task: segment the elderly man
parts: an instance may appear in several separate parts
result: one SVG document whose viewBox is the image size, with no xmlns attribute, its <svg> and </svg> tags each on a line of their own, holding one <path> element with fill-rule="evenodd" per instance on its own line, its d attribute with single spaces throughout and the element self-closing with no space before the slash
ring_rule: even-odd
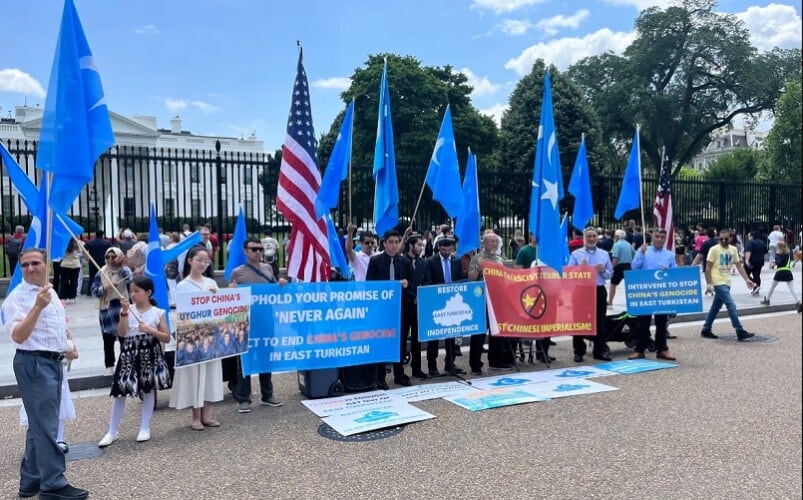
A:
<svg viewBox="0 0 803 500">
<path fill-rule="evenodd" d="M 57 295 L 47 280 L 44 251 L 32 248 L 21 251 L 19 261 L 24 280 L 8 295 L 2 306 L 5 327 L 16 348 L 13 367 L 29 422 L 24 453 L 20 467 L 19 496 L 24 498 L 38 495 L 42 499 L 82 499 L 88 497 L 88 491 L 70 486 L 65 476 L 66 467 L 64 453 L 57 444 L 61 390 L 63 379 L 62 358 L 73 359 L 79 357 L 76 349 L 65 354 L 67 346 L 67 329 L 65 311 Z"/>
<path fill-rule="evenodd" d="M 610 281 L 609 288 L 609 293 L 607 301 L 607 306 L 612 306 L 616 291 L 617 286 L 623 281 L 625 271 L 631 270 L 631 264 L 635 255 L 635 251 L 633 247 L 626 239 L 626 234 L 624 230 L 619 229 L 614 232 L 614 241 L 611 253 L 611 257 L 613 269 L 613 275 Z"/>
<path fill-rule="evenodd" d="M 641 269 L 650 270 L 666 269 L 676 267 L 676 260 L 673 253 L 664 247 L 667 236 L 666 230 L 658 229 L 652 234 L 651 247 L 644 243 L 632 262 L 632 269 L 637 270 Z M 669 314 L 654 314 L 656 328 L 655 339 L 657 358 L 672 361 L 676 360 L 668 351 L 667 340 L 668 334 L 667 327 Z M 628 359 L 643 359 L 650 337 L 650 326 L 654 315 L 643 315 L 637 317 L 637 337 L 634 352 Z"/>
<path fill-rule="evenodd" d="M 609 253 L 597 248 L 598 231 L 594 228 L 590 227 L 584 230 L 583 235 L 584 246 L 570 253 L 569 266 L 586 265 L 592 266 L 596 273 L 596 326 L 597 332 L 594 341 L 593 357 L 598 360 L 611 361 L 607 344 L 605 340 L 605 324 L 607 300 L 607 294 L 605 286 L 606 280 L 612 277 L 613 271 Z M 583 336 L 573 336 L 574 362 L 582 362 L 587 349 Z"/>
</svg>

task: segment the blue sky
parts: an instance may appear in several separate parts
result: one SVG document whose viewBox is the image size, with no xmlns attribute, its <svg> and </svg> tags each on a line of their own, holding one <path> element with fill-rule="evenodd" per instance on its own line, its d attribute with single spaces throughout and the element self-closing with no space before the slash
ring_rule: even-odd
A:
<svg viewBox="0 0 803 500">
<path fill-rule="evenodd" d="M 607 51 L 621 52 L 633 39 L 633 23 L 641 10 L 650 6 L 667 7 L 669 0 L 427 0 L 384 2 L 365 0 L 157 0 L 74 0 L 101 75 L 110 110 L 125 115 L 154 115 L 160 128 L 169 128 L 172 116 L 181 115 L 184 129 L 197 134 L 246 137 L 255 132 L 269 152 L 282 146 L 297 55 L 296 40 L 303 42 L 305 67 L 312 87 L 312 111 L 317 134 L 327 131 L 333 119 L 346 105 L 338 98 L 355 68 L 362 66 L 370 54 L 389 52 L 417 57 L 424 65 L 439 66 L 449 64 L 467 74 L 475 89 L 472 99 L 478 109 L 498 116 L 518 80 L 530 70 L 533 61 L 539 57 L 563 69 L 583 57 Z M 3 1 L 3 28 L 0 32 L 0 105 L 4 118 L 18 104 L 43 105 L 63 6 L 62 0 Z M 760 49 L 801 47 L 801 0 L 720 0 L 717 11 L 737 14 L 751 30 L 753 44 Z"/>
</svg>

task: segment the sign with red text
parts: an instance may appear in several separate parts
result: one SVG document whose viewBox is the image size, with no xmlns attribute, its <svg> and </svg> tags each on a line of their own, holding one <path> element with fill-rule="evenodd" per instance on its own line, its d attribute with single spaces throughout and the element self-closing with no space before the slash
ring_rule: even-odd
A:
<svg viewBox="0 0 803 500">
<path fill-rule="evenodd" d="M 596 271 L 590 266 L 567 266 L 563 268 L 563 277 L 546 265 L 525 269 L 512 269 L 496 263 L 483 263 L 483 273 L 488 294 L 500 336 L 522 338 L 539 338 L 564 335 L 577 335 L 592 336 L 596 334 Z"/>
</svg>

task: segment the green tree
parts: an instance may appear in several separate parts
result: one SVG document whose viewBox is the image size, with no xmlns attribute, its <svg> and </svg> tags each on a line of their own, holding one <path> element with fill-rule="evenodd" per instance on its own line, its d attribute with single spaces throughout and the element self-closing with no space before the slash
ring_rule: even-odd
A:
<svg viewBox="0 0 803 500">
<path fill-rule="evenodd" d="M 498 153 L 500 174 L 489 180 L 497 179 L 499 184 L 494 190 L 507 196 L 509 212 L 501 215 L 511 215 L 523 218 L 528 213 L 531 188 L 530 183 L 511 183 L 505 172 L 529 173 L 527 180 L 531 178 L 534 166 L 535 149 L 540 121 L 545 76 L 547 68 L 543 60 L 538 59 L 533 66 L 532 71 L 518 82 L 510 97 L 509 107 L 502 116 Z M 605 148 L 601 147 L 601 132 L 595 112 L 585 100 L 582 90 L 552 65 L 549 69 L 551 81 L 554 119 L 560 154 L 564 186 L 568 184 L 583 132 L 586 136 L 590 170 L 593 176 L 608 172 Z M 568 209 L 568 200 L 562 204 L 564 209 Z M 594 206 L 601 206 L 599 201 Z"/>
<path fill-rule="evenodd" d="M 751 181 L 755 179 L 762 154 L 752 149 L 738 149 L 733 152 L 719 157 L 706 170 L 703 174 L 703 178 L 707 181 L 721 181 L 719 188 L 709 191 L 706 195 L 711 206 L 723 206 L 725 213 L 719 215 L 720 219 L 725 218 L 730 221 L 745 222 L 754 218 L 757 213 L 761 213 L 759 209 L 764 197 L 756 195 L 756 191 L 738 190 L 732 190 L 726 189 L 735 183 Z M 727 190 L 728 195 L 723 197 L 719 194 L 722 189 Z"/>
<path fill-rule="evenodd" d="M 803 130 L 803 118 L 801 114 L 801 82 L 793 80 L 787 83 L 783 94 L 779 99 L 774 109 L 775 121 L 764 142 L 766 154 L 762 163 L 759 167 L 762 178 L 787 183 L 799 184 L 803 182 L 801 165 L 803 160 L 802 148 Z"/>
<path fill-rule="evenodd" d="M 629 143 L 637 123 L 641 125 L 641 150 L 656 177 L 660 167 L 662 146 L 675 166 L 675 174 L 707 145 L 716 131 L 731 124 L 733 119 L 741 115 L 755 116 L 773 107 L 786 81 L 800 78 L 801 50 L 777 50 L 759 54 L 749 41 L 749 33 L 744 24 L 733 15 L 715 13 L 715 0 L 682 0 L 679 4 L 662 10 L 654 6 L 642 12 L 635 22 L 637 37 L 621 57 L 611 53 L 585 58 L 570 68 L 569 74 L 580 85 L 600 116 L 604 118 L 604 138 L 606 145 Z"/>
</svg>

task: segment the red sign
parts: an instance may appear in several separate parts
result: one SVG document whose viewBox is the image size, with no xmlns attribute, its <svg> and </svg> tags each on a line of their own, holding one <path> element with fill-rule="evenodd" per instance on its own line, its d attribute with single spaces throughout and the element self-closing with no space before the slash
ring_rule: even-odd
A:
<svg viewBox="0 0 803 500">
<path fill-rule="evenodd" d="M 565 335 L 596 336 L 596 272 L 592 266 L 567 266 L 563 268 L 563 277 L 550 268 L 543 266 L 526 269 L 511 269 L 499 264 L 485 262 L 483 266 L 483 273 L 493 313 L 488 315 L 496 320 L 499 336 L 522 338 L 536 338 Z"/>
</svg>

